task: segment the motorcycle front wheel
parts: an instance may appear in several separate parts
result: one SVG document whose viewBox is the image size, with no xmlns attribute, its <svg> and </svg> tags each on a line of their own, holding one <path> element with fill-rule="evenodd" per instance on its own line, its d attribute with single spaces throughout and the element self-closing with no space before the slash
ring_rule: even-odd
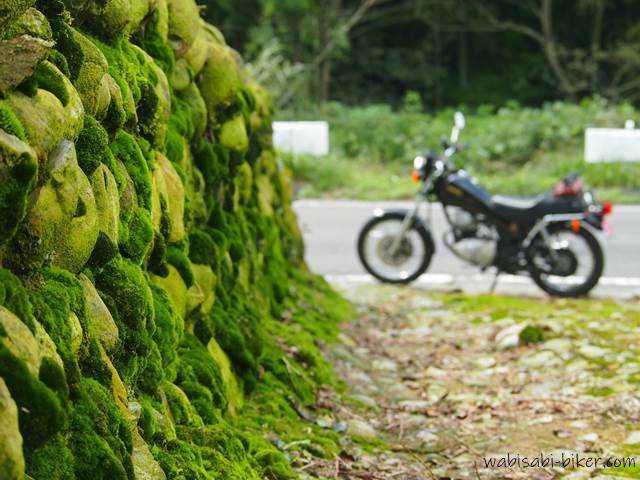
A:
<svg viewBox="0 0 640 480">
<path fill-rule="evenodd" d="M 399 236 L 404 222 L 405 214 L 398 212 L 389 212 L 381 216 L 372 218 L 363 227 L 358 237 L 357 248 L 360 260 L 367 272 L 384 283 L 405 284 L 412 282 L 427 270 L 435 249 L 432 237 L 422 225 L 414 220 L 401 238 Z"/>
<path fill-rule="evenodd" d="M 533 241 L 529 251 L 530 273 L 533 280 L 541 289 L 552 295 L 562 297 L 577 297 L 586 295 L 598 283 L 604 268 L 604 257 L 602 249 L 596 237 L 587 229 L 583 227 L 577 231 L 573 230 L 569 224 L 557 224 L 548 227 L 549 239 L 549 246 L 539 234 Z"/>
</svg>

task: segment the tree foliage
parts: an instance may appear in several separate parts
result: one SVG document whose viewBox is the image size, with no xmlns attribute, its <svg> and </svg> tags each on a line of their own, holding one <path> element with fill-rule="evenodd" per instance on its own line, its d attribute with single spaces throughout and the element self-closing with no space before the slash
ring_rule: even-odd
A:
<svg viewBox="0 0 640 480">
<path fill-rule="evenodd" d="M 386 102 L 399 105 L 407 91 L 418 91 L 428 107 L 464 103 L 474 104 L 488 102 L 501 104 L 511 98 L 528 105 L 555 99 L 577 99 L 595 94 L 617 101 L 625 100 L 635 102 L 640 101 L 640 4 L 632 0 L 336 0 L 200 0 L 208 5 L 207 15 L 223 27 L 231 44 L 244 53 L 273 88 L 279 107 L 297 107 L 293 102 L 323 103 L 329 99 L 349 103 Z"/>
</svg>

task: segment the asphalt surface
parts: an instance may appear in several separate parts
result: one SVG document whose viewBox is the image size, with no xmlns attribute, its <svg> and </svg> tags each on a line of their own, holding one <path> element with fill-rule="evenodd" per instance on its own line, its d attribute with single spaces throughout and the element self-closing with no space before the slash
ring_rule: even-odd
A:
<svg viewBox="0 0 640 480">
<path fill-rule="evenodd" d="M 359 262 L 356 251 L 356 241 L 359 230 L 376 208 L 404 207 L 409 208 L 412 204 L 408 202 L 376 202 L 320 200 L 299 200 L 294 203 L 306 244 L 306 259 L 311 269 L 335 283 L 363 283 L 376 282 L 364 270 Z M 608 218 L 613 230 L 612 235 L 601 237 L 605 255 L 605 272 L 599 284 L 593 291 L 593 296 L 600 297 L 631 298 L 640 295 L 640 206 L 614 206 L 613 214 Z M 491 273 L 482 274 L 478 268 L 467 264 L 452 254 L 442 242 L 442 237 L 447 227 L 440 205 L 433 205 L 431 225 L 436 243 L 436 252 L 427 273 L 418 279 L 414 284 L 425 288 L 443 290 L 460 289 L 471 292 L 487 292 L 494 277 Z M 511 294 L 538 295 L 542 294 L 529 278 L 501 275 L 495 292 Z"/>
</svg>

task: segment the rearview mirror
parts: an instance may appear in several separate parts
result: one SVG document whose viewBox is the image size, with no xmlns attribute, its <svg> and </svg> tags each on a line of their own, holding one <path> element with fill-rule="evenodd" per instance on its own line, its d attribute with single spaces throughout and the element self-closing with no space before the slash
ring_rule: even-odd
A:
<svg viewBox="0 0 640 480">
<path fill-rule="evenodd" d="M 454 115 L 454 122 L 456 127 L 460 130 L 464 129 L 465 127 L 465 117 L 463 113 L 461 112 L 456 112 Z"/>
</svg>

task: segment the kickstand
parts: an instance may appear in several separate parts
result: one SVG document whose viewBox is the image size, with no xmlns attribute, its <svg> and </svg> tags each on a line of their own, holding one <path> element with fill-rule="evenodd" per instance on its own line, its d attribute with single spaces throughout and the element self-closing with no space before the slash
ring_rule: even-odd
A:
<svg viewBox="0 0 640 480">
<path fill-rule="evenodd" d="M 498 279 L 501 272 L 501 270 L 500 269 L 496 269 L 496 272 L 493 280 L 491 285 L 489 293 L 494 293 L 495 289 L 497 285 Z"/>
</svg>

